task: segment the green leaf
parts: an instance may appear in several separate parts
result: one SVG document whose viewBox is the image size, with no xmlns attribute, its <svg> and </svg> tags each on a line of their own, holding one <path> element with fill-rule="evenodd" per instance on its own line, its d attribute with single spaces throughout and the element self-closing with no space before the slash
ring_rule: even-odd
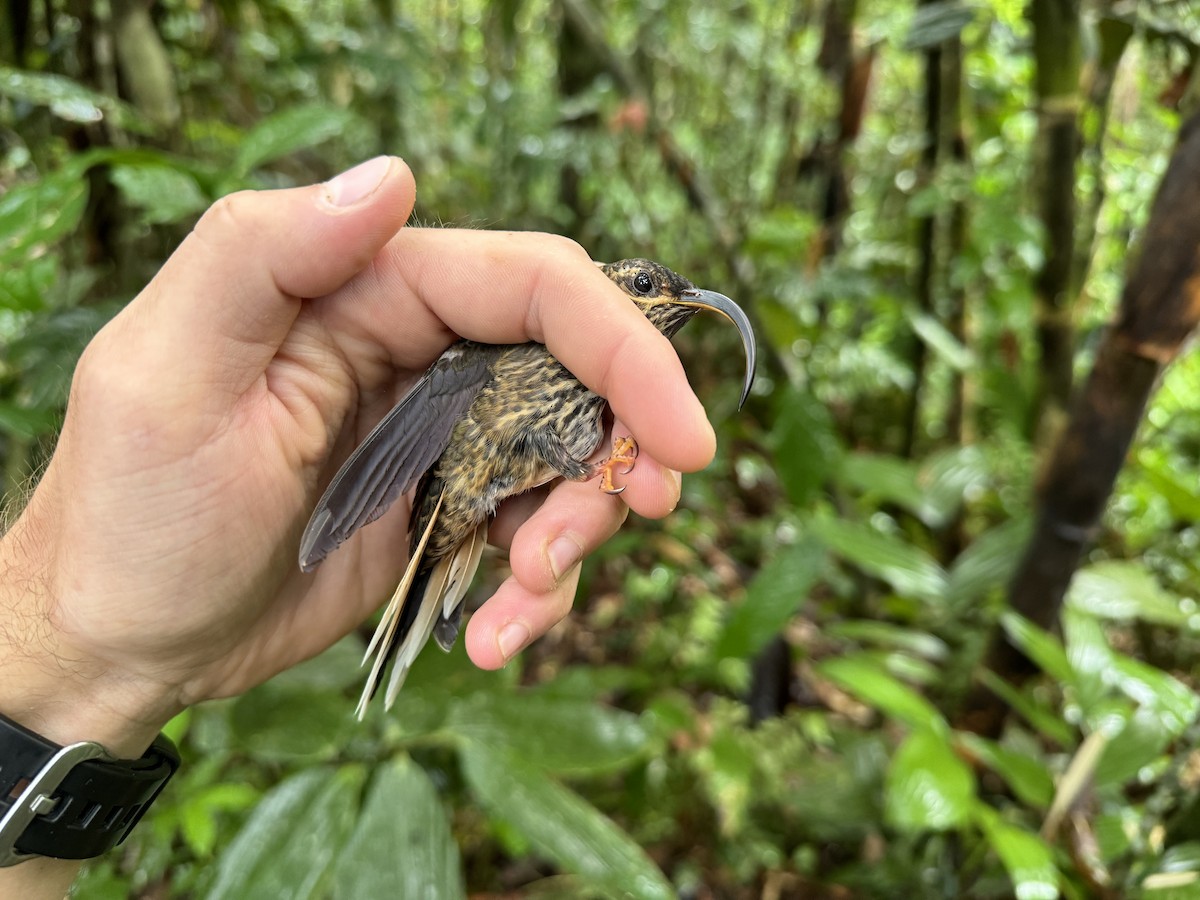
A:
<svg viewBox="0 0 1200 900">
<path fill-rule="evenodd" d="M 1166 500 L 1173 514 L 1184 521 L 1200 521 L 1200 494 L 1190 485 L 1184 483 L 1166 464 L 1151 465 L 1143 464 L 1139 472 L 1152 486 L 1156 494 Z"/>
<path fill-rule="evenodd" d="M 602 887 L 619 895 L 650 900 L 667 900 L 676 896 L 674 889 L 646 854 L 630 836 L 580 796 L 547 776 L 537 765 L 497 751 L 490 746 L 468 743 L 462 753 L 463 772 L 474 794 L 492 817 L 503 821 L 523 835 L 539 854 L 554 862 L 562 870 L 578 875 L 585 887 Z"/>
<path fill-rule="evenodd" d="M 933 660 L 945 660 L 949 654 L 949 649 L 942 640 L 928 633 L 887 622 L 868 620 L 850 620 L 842 622 L 832 622 L 823 629 L 827 636 L 898 649 L 922 658 Z"/>
<path fill-rule="evenodd" d="M 218 831 L 218 818 L 220 813 L 245 809 L 253 805 L 259 798 L 259 792 L 248 784 L 236 783 L 219 783 L 186 796 L 179 805 L 178 812 L 181 832 L 190 849 L 199 857 L 210 857 L 215 847 Z"/>
<path fill-rule="evenodd" d="M 1124 621 L 1139 619 L 1146 622 L 1176 627 L 1188 626 L 1189 614 L 1182 609 L 1181 598 L 1163 589 L 1141 563 L 1114 560 L 1097 563 L 1077 572 L 1070 585 L 1066 600 L 1069 606 L 1103 618 Z"/>
<path fill-rule="evenodd" d="M 241 143 L 232 171 L 236 178 L 241 178 L 256 168 L 304 148 L 314 146 L 343 133 L 355 120 L 354 114 L 347 110 L 318 104 L 288 108 L 265 119 L 249 131 Z"/>
<path fill-rule="evenodd" d="M 968 732 L 960 732 L 955 735 L 958 743 L 1004 780 L 1023 803 L 1044 810 L 1049 808 L 1053 800 L 1055 787 L 1044 760 L 1032 758 L 1025 753 L 1015 751 L 995 742 Z"/>
<path fill-rule="evenodd" d="M 963 372 L 977 365 L 976 355 L 935 318 L 925 313 L 908 310 L 907 314 L 914 332 L 941 360 L 956 371 Z"/>
<path fill-rule="evenodd" d="M 973 21 L 976 14 L 974 8 L 964 4 L 959 0 L 942 0 L 920 5 L 914 14 L 903 46 L 905 50 L 914 51 L 931 48 L 955 37 L 969 24 Z"/>
<path fill-rule="evenodd" d="M 914 513 L 920 508 L 924 500 L 922 488 L 917 484 L 917 465 L 912 461 L 880 454 L 858 452 L 847 454 L 842 460 L 838 473 L 839 481 L 845 486 L 857 489 L 868 497 L 895 503 Z"/>
<path fill-rule="evenodd" d="M 1077 742 L 1075 730 L 1062 720 L 1057 710 L 1051 708 L 1026 695 L 1001 679 L 991 671 L 983 670 L 977 676 L 984 686 L 1001 698 L 1040 733 L 1054 741 L 1063 748 L 1073 748 Z"/>
<path fill-rule="evenodd" d="M 232 706 L 231 723 L 236 741 L 261 761 L 309 761 L 332 757 L 343 744 L 354 725 L 351 704 L 338 694 L 267 682 L 239 697 Z"/>
<path fill-rule="evenodd" d="M 774 635 L 778 634 L 805 601 L 826 564 L 826 553 L 823 545 L 809 537 L 795 544 L 782 548 L 754 577 L 742 602 L 734 607 L 717 642 L 715 653 L 718 658 L 749 658 L 759 651 Z"/>
<path fill-rule="evenodd" d="M 1128 697 L 1152 713 L 1171 737 L 1178 737 L 1194 722 L 1200 709 L 1200 698 L 1194 690 L 1170 674 L 1140 661 L 1114 652 L 1110 658 L 1109 681 Z"/>
<path fill-rule="evenodd" d="M 323 895 L 332 869 L 351 830 L 365 773 L 361 766 L 347 766 L 337 769 L 313 768 L 287 779 L 267 794 L 218 861 L 215 881 L 206 895 L 207 900 L 242 900 L 249 897 L 285 897 L 297 900 Z"/>
<path fill-rule="evenodd" d="M 480 693 L 453 703 L 445 724 L 445 729 L 475 744 L 493 747 L 535 762 L 546 771 L 560 773 L 579 773 L 612 770 L 640 756 L 646 750 L 649 734 L 636 715 L 585 699 L 524 692 L 519 694 Z"/>
<path fill-rule="evenodd" d="M 829 411 L 811 393 L 790 389 L 781 394 L 772 433 L 775 467 L 793 505 L 800 507 L 806 506 L 821 489 L 835 468 L 841 450 Z"/>
<path fill-rule="evenodd" d="M 46 409 L 28 409 L 9 403 L 0 401 L 0 430 L 21 438 L 31 438 L 54 432 L 59 424 L 59 415 L 56 410 Z"/>
<path fill-rule="evenodd" d="M 340 691 L 348 687 L 361 685 L 365 679 L 365 673 L 361 666 L 364 649 L 363 640 L 352 634 L 343 638 L 316 656 L 275 676 L 270 682 L 273 686 L 299 690 L 326 691 Z"/>
<path fill-rule="evenodd" d="M 912 732 L 896 751 L 888 771 L 885 796 L 885 813 L 890 824 L 904 831 L 917 832 L 929 830 L 941 831 L 959 826 L 969 819 L 975 799 L 975 781 L 970 769 L 957 755 L 944 734 L 925 729 L 917 729 Z"/>
<path fill-rule="evenodd" d="M 864 524 L 825 518 L 814 527 L 814 534 L 831 549 L 864 571 L 886 582 L 899 594 L 929 600 L 941 598 L 946 590 L 946 575 L 943 569 L 923 550 L 898 538 L 883 534 Z"/>
<path fill-rule="evenodd" d="M 24 265 L 28 259 L 36 258 L 48 248 L 76 229 L 86 207 L 89 187 L 82 171 L 72 168 L 32 183 L 15 186 L 0 196 L 0 267 L 7 265 Z"/>
<path fill-rule="evenodd" d="M 922 695 L 881 669 L 877 663 L 861 656 L 847 656 L 823 661 L 818 667 L 820 673 L 865 703 L 892 717 L 912 726 L 938 732 L 948 731 L 948 726 L 938 710 Z"/>
<path fill-rule="evenodd" d="M 130 203 L 142 211 L 142 218 L 148 225 L 180 222 L 206 209 L 210 202 L 193 176 L 184 169 L 163 163 L 147 162 L 145 163 L 115 165 L 110 170 L 110 178 Z"/>
<path fill-rule="evenodd" d="M 151 128 L 134 108 L 110 96 L 96 92 L 65 76 L 50 73 L 26 71 L 0 66 L 0 95 L 50 109 L 55 116 L 66 121 L 88 124 L 98 122 L 108 116 L 123 128 L 149 133 Z"/>
<path fill-rule="evenodd" d="M 1031 532 L 1028 519 L 1018 519 L 989 530 L 972 542 L 955 560 L 950 569 L 946 598 L 958 609 L 964 609 L 986 597 L 989 592 L 1006 584 L 1010 580 Z"/>
<path fill-rule="evenodd" d="M 1002 820 L 993 810 L 981 803 L 976 805 L 976 820 L 980 825 L 990 846 L 996 853 L 1012 880 L 1017 900 L 1056 900 L 1060 895 L 1058 887 L 1060 876 L 1051 850 L 1039 836 Z"/>
<path fill-rule="evenodd" d="M 1018 614 L 1009 612 L 1001 616 L 1001 625 L 1011 641 L 1046 673 L 1061 683 L 1070 684 L 1075 680 L 1075 672 L 1069 661 L 1065 650 L 1056 637 L 1041 629 Z"/>
<path fill-rule="evenodd" d="M 455 900 L 466 897 L 458 848 L 453 838 L 449 819 L 436 789 L 426 773 L 408 757 L 400 757 L 378 769 L 373 779 L 354 830 L 338 858 L 333 877 L 333 897 L 346 900 Z"/>
</svg>

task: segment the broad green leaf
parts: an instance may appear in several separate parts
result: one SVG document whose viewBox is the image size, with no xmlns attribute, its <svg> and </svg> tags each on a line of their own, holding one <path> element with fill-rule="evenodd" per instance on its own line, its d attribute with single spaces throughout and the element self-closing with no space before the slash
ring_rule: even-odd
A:
<svg viewBox="0 0 1200 900">
<path fill-rule="evenodd" d="M 915 729 L 897 749 L 887 775 L 885 798 L 885 813 L 890 824 L 904 831 L 917 832 L 931 830 L 940 831 L 960 826 L 969 819 L 975 800 L 975 781 L 969 767 L 958 756 L 944 734 L 925 729 Z"/>
<path fill-rule="evenodd" d="M 778 634 L 805 601 L 810 590 L 819 577 L 826 563 L 826 553 L 823 545 L 809 537 L 797 543 L 784 547 L 754 576 L 741 603 L 734 607 L 718 640 L 715 652 L 718 658 L 749 658 L 759 651 L 774 635 Z"/>
<path fill-rule="evenodd" d="M 492 817 L 505 822 L 524 836 L 538 853 L 554 862 L 561 870 L 578 875 L 585 886 L 606 888 L 619 895 L 649 900 L 667 900 L 676 896 L 674 889 L 647 855 L 630 836 L 580 796 L 547 776 L 536 763 L 527 762 L 482 745 L 467 743 L 462 754 L 463 772 L 474 794 Z"/>
<path fill-rule="evenodd" d="M 960 732 L 955 735 L 958 743 L 1004 780 L 1023 803 L 1042 809 L 1048 809 L 1053 799 L 1055 787 L 1044 760 L 1032 758 L 1027 754 L 1015 751 L 995 742 L 968 732 Z"/>
<path fill-rule="evenodd" d="M 210 202 L 192 175 L 183 169 L 162 163 L 118 164 L 111 168 L 110 177 L 130 203 L 142 211 L 142 218 L 148 225 L 180 222 L 203 211 Z"/>
<path fill-rule="evenodd" d="M 1063 720 L 1057 710 L 1050 708 L 1005 682 L 991 671 L 983 670 L 978 675 L 979 680 L 991 691 L 1002 699 L 1041 734 L 1053 740 L 1061 747 L 1068 748 L 1074 747 L 1078 740 L 1075 730 Z"/>
<path fill-rule="evenodd" d="M 798 507 L 805 507 L 821 489 L 835 468 L 841 451 L 828 410 L 811 393 L 790 389 L 781 394 L 772 435 L 772 440 L 776 469 L 792 504 Z"/>
<path fill-rule="evenodd" d="M 27 259 L 39 256 L 47 248 L 75 230 L 86 207 L 89 187 L 82 171 L 72 168 L 32 183 L 18 185 L 0 195 L 0 267 L 24 264 Z"/>
<path fill-rule="evenodd" d="M 1195 720 L 1200 708 L 1200 699 L 1194 690 L 1170 674 L 1133 658 L 1114 653 L 1110 659 L 1109 677 L 1112 684 L 1128 697 L 1155 714 L 1167 733 L 1175 737 L 1180 736 Z"/>
<path fill-rule="evenodd" d="M 231 723 L 236 741 L 260 759 L 274 761 L 316 760 L 332 757 L 344 743 L 354 724 L 351 703 L 336 693 L 268 682 L 239 697 L 232 706 Z"/>
<path fill-rule="evenodd" d="M 313 104 L 287 108 L 265 119 L 248 132 L 241 144 L 233 168 L 234 177 L 243 177 L 254 169 L 301 149 L 317 145 L 342 133 L 355 119 L 355 115 L 347 110 L 324 105 Z"/>
<path fill-rule="evenodd" d="M 1140 563 L 1114 560 L 1094 564 L 1076 573 L 1068 590 L 1066 602 L 1070 606 L 1103 618 L 1125 621 L 1139 619 L 1150 623 L 1178 627 L 1188 626 L 1189 615 L 1182 607 L 1180 598 L 1162 588 L 1154 577 Z"/>
<path fill-rule="evenodd" d="M 452 703 L 444 728 L 478 746 L 486 746 L 510 753 L 535 763 L 547 772 L 572 773 L 611 770 L 639 756 L 645 750 L 649 735 L 637 716 L 587 699 L 524 692 L 519 694 L 480 693 Z"/>
<path fill-rule="evenodd" d="M 859 656 L 846 656 L 823 661 L 818 667 L 820 673 L 863 702 L 894 718 L 914 727 L 939 732 L 946 732 L 949 728 L 938 710 L 922 695 L 881 669 L 877 663 Z"/>
<path fill-rule="evenodd" d="M 1007 612 L 1001 618 L 1001 624 L 1009 639 L 1046 673 L 1059 682 L 1069 684 L 1073 682 L 1075 674 L 1061 643 L 1056 637 L 1038 627 L 1017 613 Z"/>
<path fill-rule="evenodd" d="M 338 858 L 333 875 L 333 896 L 339 900 L 455 900 L 466 897 L 458 848 L 454 840 L 447 814 L 436 789 L 425 772 L 409 758 L 402 756 L 378 769 L 373 778 L 354 829 Z"/>
<path fill-rule="evenodd" d="M 1111 694 L 1109 675 L 1113 653 L 1109 646 L 1107 636 L 1099 620 L 1092 616 L 1073 609 L 1065 609 L 1062 614 L 1063 639 L 1069 664 L 1075 675 L 1070 683 L 1073 689 L 1073 698 L 1084 711 L 1090 730 L 1102 729 L 1106 703 Z"/>
<path fill-rule="evenodd" d="M 886 582 L 900 595 L 932 600 L 943 597 L 946 587 L 946 575 L 943 569 L 923 550 L 899 538 L 883 534 L 864 524 L 825 518 L 817 524 L 813 533 L 831 549 L 864 571 Z"/>
<path fill-rule="evenodd" d="M 318 897 L 324 895 L 332 868 L 351 830 L 365 773 L 361 766 L 346 766 L 338 769 L 316 768 L 303 771 L 276 786 L 264 798 L 228 848 L 218 858 L 216 879 L 206 895 L 207 900 L 241 900 L 252 897 L 284 897 L 295 900 Z"/>
<path fill-rule="evenodd" d="M 839 481 L 845 486 L 854 488 L 868 497 L 895 503 L 915 514 L 921 507 L 924 498 L 917 482 L 918 467 L 914 462 L 896 457 L 871 453 L 856 452 L 845 454 L 838 472 Z"/>
<path fill-rule="evenodd" d="M 950 569 L 947 590 L 947 600 L 958 609 L 969 607 L 987 596 L 989 592 L 1008 583 L 1028 541 L 1031 529 L 1028 519 L 1017 519 L 989 530 L 976 539 L 955 559 Z"/>
<path fill-rule="evenodd" d="M 107 115 L 115 120 L 121 127 L 148 133 L 150 128 L 134 108 L 110 96 L 96 92 L 65 76 L 51 73 L 26 71 L 0 66 L 0 95 L 50 109 L 55 116 L 66 121 L 88 124 L 98 122 Z"/>
<path fill-rule="evenodd" d="M 1139 473 L 1153 486 L 1156 493 L 1166 500 L 1172 511 L 1179 518 L 1186 521 L 1200 521 L 1200 495 L 1193 486 L 1185 483 L 1166 465 L 1148 465 L 1143 463 Z"/>
<path fill-rule="evenodd" d="M 32 259 L 26 260 L 19 265 L 0 270 L 0 309 L 4 309 L 27 312 L 40 310 L 48 306 L 51 292 L 58 281 L 61 262 L 58 253 L 50 252 Z"/>
<path fill-rule="evenodd" d="M 1157 714 L 1145 709 L 1139 709 L 1127 720 L 1123 729 L 1109 739 L 1096 767 L 1095 782 L 1097 787 L 1124 785 L 1151 770 L 1158 764 L 1174 737 Z"/>
<path fill-rule="evenodd" d="M 1000 859 L 1013 883 L 1016 900 L 1056 900 L 1060 895 L 1058 887 L 1060 876 L 1051 850 L 1039 836 L 1007 822 L 984 804 L 980 803 L 976 805 L 976 820 L 980 825 L 990 846 Z"/>
</svg>

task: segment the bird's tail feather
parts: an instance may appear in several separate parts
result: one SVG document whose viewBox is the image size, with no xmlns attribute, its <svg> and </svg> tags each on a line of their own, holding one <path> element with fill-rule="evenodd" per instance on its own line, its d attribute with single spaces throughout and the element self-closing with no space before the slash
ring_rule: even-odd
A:
<svg viewBox="0 0 1200 900">
<path fill-rule="evenodd" d="M 403 576 L 388 604 L 364 655 L 363 665 L 374 655 L 374 660 L 356 710 L 356 715 L 360 720 L 364 717 L 368 703 L 378 689 L 383 672 L 394 651 L 406 599 L 421 567 L 425 548 L 436 523 L 443 498 L 439 497 L 438 501 L 416 548 L 412 554 Z"/>
<path fill-rule="evenodd" d="M 392 706 L 417 656 L 434 633 L 444 650 L 452 645 L 466 592 L 478 567 L 488 532 L 488 524 L 485 519 L 459 547 L 431 567 L 423 565 L 425 547 L 437 520 L 442 501 L 440 497 L 421 539 L 368 647 L 364 662 L 374 654 L 375 658 L 356 712 L 360 719 L 364 716 L 368 702 L 380 687 L 383 672 L 394 659 L 385 695 L 385 710 Z"/>
</svg>

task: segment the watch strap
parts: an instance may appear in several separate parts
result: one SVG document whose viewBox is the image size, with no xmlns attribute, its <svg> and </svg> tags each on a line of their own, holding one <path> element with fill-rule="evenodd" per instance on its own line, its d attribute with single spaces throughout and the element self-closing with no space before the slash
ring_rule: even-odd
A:
<svg viewBox="0 0 1200 900">
<path fill-rule="evenodd" d="M 124 840 L 179 766 L 179 754 L 171 741 L 161 734 L 141 758 L 134 760 L 113 759 L 99 744 L 84 742 L 63 747 L 0 715 L 0 866 L 10 865 L 36 855 L 67 859 L 84 859 L 101 855 Z"/>
</svg>

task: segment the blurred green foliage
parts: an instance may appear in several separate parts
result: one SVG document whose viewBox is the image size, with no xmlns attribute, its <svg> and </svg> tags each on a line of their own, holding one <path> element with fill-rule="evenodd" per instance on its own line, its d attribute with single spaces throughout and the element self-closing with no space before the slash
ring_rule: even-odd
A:
<svg viewBox="0 0 1200 900">
<path fill-rule="evenodd" d="M 921 4 L 883 0 L 615 2 L 594 8 L 577 0 L 464 0 L 434 3 L 166 0 L 149 6 L 53 0 L 30 12 L 27 45 L 1 40 L 0 173 L 0 441 L 7 491 L 16 495 L 50 451 L 76 357 L 92 333 L 143 285 L 209 202 L 233 190 L 311 183 L 381 151 L 404 155 L 418 178 L 421 222 L 565 232 L 601 259 L 646 255 L 734 296 L 756 316 L 767 357 L 747 411 L 736 412 L 739 357 L 724 329 L 693 325 L 678 343 L 720 435 L 718 461 L 685 484 L 680 510 L 662 523 L 634 522 L 587 565 L 575 616 L 502 673 L 476 672 L 461 653 L 423 656 L 392 714 L 352 720 L 362 643 L 358 635 L 240 698 L 192 708 L 171 724 L 186 761 L 171 790 L 122 849 L 86 870 L 76 897 L 602 897 L 1183 897 L 1200 890 L 1196 676 L 1200 529 L 1200 359 L 1188 354 L 1168 372 L 1107 511 L 1103 532 L 1072 586 L 1060 637 L 1001 610 L 1003 587 L 1027 541 L 1033 484 L 1046 450 L 1029 438 L 1038 378 L 1031 282 L 1046 252 L 1030 186 L 1037 169 L 1029 26 L 1017 0 Z M 1104 188 L 1073 321 L 1082 373 L 1117 302 L 1128 258 L 1179 124 L 1162 95 L 1195 54 L 1200 24 L 1185 3 L 1122 4 L 1134 27 L 1095 152 L 1078 166 L 1079 196 Z M 1019 687 L 983 673 L 1015 713 L 1000 739 L 981 738 L 953 718 L 991 628 L 1000 627 L 1035 661 L 1043 677 Z M 924 168 L 923 52 L 960 46 L 964 154 Z M 749 713 L 772 647 L 785 646 L 786 710 L 760 721 Z M 938 222 L 932 308 L 917 301 L 921 219 Z M 848 106 L 847 71 L 871 74 L 857 114 Z M 1084 3 L 1089 28 L 1115 6 Z M 838 13 L 852 56 L 837 60 Z M 601 44 L 590 44 L 576 17 L 583 11 Z M 961 328 L 953 325 L 952 298 L 967 310 Z"/>
</svg>

